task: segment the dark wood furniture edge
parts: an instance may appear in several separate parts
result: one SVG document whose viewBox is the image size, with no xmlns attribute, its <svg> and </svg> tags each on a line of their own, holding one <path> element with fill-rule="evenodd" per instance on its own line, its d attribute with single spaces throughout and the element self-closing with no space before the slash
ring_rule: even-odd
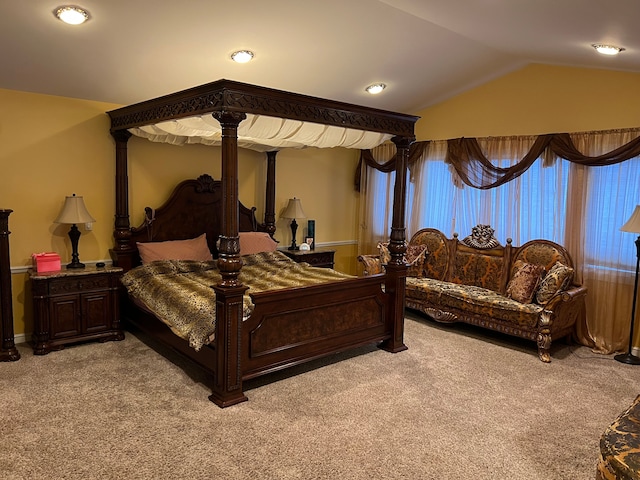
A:
<svg viewBox="0 0 640 480">
<path fill-rule="evenodd" d="M 11 276 L 9 238 L 8 219 L 13 210 L 9 209 L 0 209 L 0 316 L 2 339 L 2 344 L 0 350 L 0 361 L 16 361 L 20 359 L 20 354 L 15 345 L 13 319 L 12 289 Z"/>
<path fill-rule="evenodd" d="M 217 81 L 107 112 L 111 119 L 111 132 L 152 124 L 157 122 L 221 111 L 259 114 L 336 126 L 412 137 L 414 133 L 414 125 L 419 117 L 335 101 L 223 79 Z"/>
<path fill-rule="evenodd" d="M 97 340 L 101 342 L 112 341 L 120 341 L 125 338 L 120 319 L 120 272 L 108 267 L 104 272 L 97 270 L 90 273 L 80 269 L 74 270 L 68 272 L 69 277 L 59 276 L 53 271 L 49 279 L 46 274 L 38 274 L 30 270 L 31 294 L 33 303 L 34 325 L 32 340 L 35 355 L 45 355 L 53 351 L 64 349 L 66 345 Z M 68 298 L 76 293 L 81 304 L 83 295 L 91 296 L 100 293 L 106 293 L 108 304 L 105 311 L 108 317 L 108 324 L 93 331 L 89 331 L 57 338 L 52 338 L 54 334 L 52 311 L 50 304 L 53 299 L 61 297 Z M 61 292 L 53 294 L 50 290 L 50 281 L 57 281 L 59 285 L 66 280 L 72 282 L 79 277 L 85 278 L 84 283 L 90 283 L 94 276 L 107 276 L 107 285 L 96 288 L 90 286 L 86 292 L 79 290 Z M 80 323 L 88 322 L 88 318 L 83 314 Z"/>
</svg>

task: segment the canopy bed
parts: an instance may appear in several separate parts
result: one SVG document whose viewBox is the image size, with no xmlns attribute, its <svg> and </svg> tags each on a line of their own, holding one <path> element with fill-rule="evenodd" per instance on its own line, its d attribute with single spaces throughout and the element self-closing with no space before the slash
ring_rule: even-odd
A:
<svg viewBox="0 0 640 480">
<path fill-rule="evenodd" d="M 211 341 L 197 350 L 149 312 L 128 302 L 123 308 L 125 319 L 183 353 L 213 374 L 212 401 L 223 408 L 244 401 L 243 381 L 307 361 L 366 344 L 378 343 L 381 348 L 391 352 L 404 351 L 403 333 L 406 266 L 405 211 L 406 170 L 409 147 L 414 140 L 414 125 L 418 117 L 364 107 L 225 80 L 215 82 L 108 112 L 111 119 L 111 133 L 116 143 L 116 188 L 115 245 L 111 252 L 114 264 L 130 272 L 139 262 L 138 243 L 193 239 L 204 233 L 220 276 L 213 286 L 215 323 Z M 275 231 L 275 163 L 277 152 L 280 148 L 325 147 L 370 148 L 388 139 L 396 144 L 398 151 L 393 216 L 389 248 L 392 258 L 384 274 L 370 277 L 354 277 L 291 288 L 248 292 L 243 280 L 243 265 L 247 262 L 240 250 L 240 232 L 265 232 L 272 236 Z M 132 134 L 173 144 L 200 143 L 221 146 L 221 181 L 216 181 L 207 175 L 181 183 L 163 206 L 155 210 L 148 208 L 145 223 L 135 228 L 130 227 L 128 202 L 127 145 Z M 244 207 L 238 200 L 238 147 L 267 152 L 267 179 L 264 223 L 258 222 L 252 209 Z M 247 296 L 251 304 L 250 315 L 246 311 Z M 173 268 L 183 268 L 183 264 L 174 262 Z"/>
</svg>

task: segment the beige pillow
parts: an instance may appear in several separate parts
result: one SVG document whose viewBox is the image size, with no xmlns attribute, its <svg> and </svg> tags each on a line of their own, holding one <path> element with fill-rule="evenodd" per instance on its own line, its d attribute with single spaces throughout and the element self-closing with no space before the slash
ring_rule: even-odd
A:
<svg viewBox="0 0 640 480">
<path fill-rule="evenodd" d="M 158 242 L 137 242 L 138 249 L 143 265 L 158 260 L 192 260 L 205 261 L 212 260 L 212 256 L 207 243 L 206 234 L 203 234 L 193 239 Z"/>
<path fill-rule="evenodd" d="M 531 302 L 535 293 L 544 271 L 544 267 L 524 262 L 521 262 L 510 280 L 506 291 L 507 297 L 522 303 L 527 304 Z"/>
<path fill-rule="evenodd" d="M 574 269 L 563 264 L 557 261 L 542 280 L 536 293 L 536 302 L 541 305 L 545 304 L 559 291 L 567 286 L 571 281 L 574 271 Z"/>
<path fill-rule="evenodd" d="M 272 239 L 268 233 L 262 232 L 239 232 L 240 248 L 240 255 L 246 255 L 264 252 L 271 252 L 276 250 L 278 243 Z"/>
</svg>

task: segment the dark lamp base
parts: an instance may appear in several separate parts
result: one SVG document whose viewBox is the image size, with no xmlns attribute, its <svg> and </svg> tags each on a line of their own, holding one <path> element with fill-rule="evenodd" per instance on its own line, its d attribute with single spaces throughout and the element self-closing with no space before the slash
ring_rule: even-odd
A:
<svg viewBox="0 0 640 480">
<path fill-rule="evenodd" d="M 66 265 L 67 270 L 68 269 L 76 269 L 85 268 L 85 264 L 78 262 L 73 262 Z"/>
<path fill-rule="evenodd" d="M 615 356 L 614 359 L 619 362 L 634 365 L 640 365 L 640 357 L 638 357 L 630 353 L 626 353 L 624 354 L 620 354 Z"/>
</svg>

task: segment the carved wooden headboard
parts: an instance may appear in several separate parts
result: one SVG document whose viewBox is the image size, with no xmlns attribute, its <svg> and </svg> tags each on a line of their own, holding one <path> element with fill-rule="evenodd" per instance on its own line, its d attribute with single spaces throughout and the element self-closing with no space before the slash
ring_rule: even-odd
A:
<svg viewBox="0 0 640 480">
<path fill-rule="evenodd" d="M 192 239 L 206 232 L 209 247 L 214 257 L 218 256 L 216 242 L 222 231 L 222 186 L 220 181 L 214 179 L 206 173 L 195 179 L 191 179 L 183 181 L 177 185 L 166 202 L 160 207 L 156 209 L 145 207 L 145 221 L 139 226 L 131 229 L 132 246 L 137 242 L 153 242 Z M 265 225 L 258 222 L 255 216 L 255 207 L 249 209 L 239 202 L 239 231 L 267 231 Z M 137 258 L 133 264 L 140 264 Z"/>
</svg>

